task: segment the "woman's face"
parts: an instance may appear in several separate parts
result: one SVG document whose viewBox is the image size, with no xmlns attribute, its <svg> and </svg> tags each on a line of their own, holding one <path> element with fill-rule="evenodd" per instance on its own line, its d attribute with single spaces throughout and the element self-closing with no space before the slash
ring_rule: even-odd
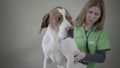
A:
<svg viewBox="0 0 120 68">
<path fill-rule="evenodd" d="M 99 19 L 101 15 L 101 11 L 99 7 L 95 6 L 90 8 L 89 8 L 86 14 L 86 20 L 85 20 L 87 24 L 93 24 Z"/>
</svg>

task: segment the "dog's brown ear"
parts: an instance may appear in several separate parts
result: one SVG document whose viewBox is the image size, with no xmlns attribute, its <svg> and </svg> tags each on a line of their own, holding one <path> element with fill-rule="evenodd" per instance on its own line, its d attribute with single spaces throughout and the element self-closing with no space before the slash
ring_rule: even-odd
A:
<svg viewBox="0 0 120 68">
<path fill-rule="evenodd" d="M 41 29 L 48 27 L 49 23 L 48 21 L 49 19 L 49 13 L 47 13 L 42 19 L 42 23 L 40 28 L 39 33 L 43 30 Z"/>
</svg>

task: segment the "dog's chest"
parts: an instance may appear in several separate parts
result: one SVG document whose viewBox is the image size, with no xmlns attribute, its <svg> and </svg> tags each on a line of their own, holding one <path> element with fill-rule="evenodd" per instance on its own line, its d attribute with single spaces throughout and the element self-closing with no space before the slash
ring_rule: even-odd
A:
<svg viewBox="0 0 120 68">
<path fill-rule="evenodd" d="M 66 62 L 66 59 L 64 55 L 63 54 L 62 50 L 61 46 L 62 48 L 61 41 L 54 39 L 52 39 L 49 44 L 49 46 L 48 51 L 47 51 L 49 56 L 53 63 L 55 63 L 59 65 L 60 65 L 65 62 Z"/>
<path fill-rule="evenodd" d="M 52 38 L 49 43 L 48 52 L 52 54 L 60 53 L 61 51 L 61 41 L 58 40 L 54 38 Z"/>
</svg>

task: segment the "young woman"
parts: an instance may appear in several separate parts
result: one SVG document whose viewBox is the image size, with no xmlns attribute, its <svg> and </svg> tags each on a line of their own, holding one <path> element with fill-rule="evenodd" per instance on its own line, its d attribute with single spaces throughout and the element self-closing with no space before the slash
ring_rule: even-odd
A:
<svg viewBox="0 0 120 68">
<path fill-rule="evenodd" d="M 95 62 L 96 63 L 101 63 L 105 61 L 106 54 L 106 50 L 107 51 L 111 49 L 109 42 L 109 40 L 103 28 L 105 19 L 105 5 L 103 0 L 88 0 L 88 1 L 77 18 L 76 18 L 75 22 L 74 31 L 74 38 L 81 52 L 79 53 L 75 53 L 75 58 L 74 56 L 75 62 L 80 62 L 84 64 L 87 64 L 87 68 L 96 68 Z"/>
</svg>

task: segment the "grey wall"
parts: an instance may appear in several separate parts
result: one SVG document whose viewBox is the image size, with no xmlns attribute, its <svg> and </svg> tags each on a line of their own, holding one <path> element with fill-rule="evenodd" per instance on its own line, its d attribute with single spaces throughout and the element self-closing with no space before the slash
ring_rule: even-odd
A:
<svg viewBox="0 0 120 68">
<path fill-rule="evenodd" d="M 75 19 L 81 10 L 82 6 L 83 7 L 87 0 L 0 0 L 0 68 L 42 68 L 43 64 L 43 58 L 44 58 L 41 47 L 41 42 L 43 35 L 44 34 L 38 34 L 42 17 L 52 8 L 58 6 L 62 6 L 68 9 L 73 18 L 73 20 Z M 120 63 L 119 59 L 120 55 L 119 50 L 120 45 L 119 37 L 120 33 L 119 26 L 120 24 L 119 19 L 120 13 L 119 15 L 120 10 L 119 6 L 120 1 L 118 0 L 105 0 L 106 4 L 106 18 L 105 29 L 110 39 L 112 50 L 107 53 L 107 57 L 105 62 L 101 64 L 97 64 L 97 67 L 100 68 L 118 68 L 120 67 L 119 63 Z M 52 67 L 54 68 L 54 66 Z"/>
</svg>

